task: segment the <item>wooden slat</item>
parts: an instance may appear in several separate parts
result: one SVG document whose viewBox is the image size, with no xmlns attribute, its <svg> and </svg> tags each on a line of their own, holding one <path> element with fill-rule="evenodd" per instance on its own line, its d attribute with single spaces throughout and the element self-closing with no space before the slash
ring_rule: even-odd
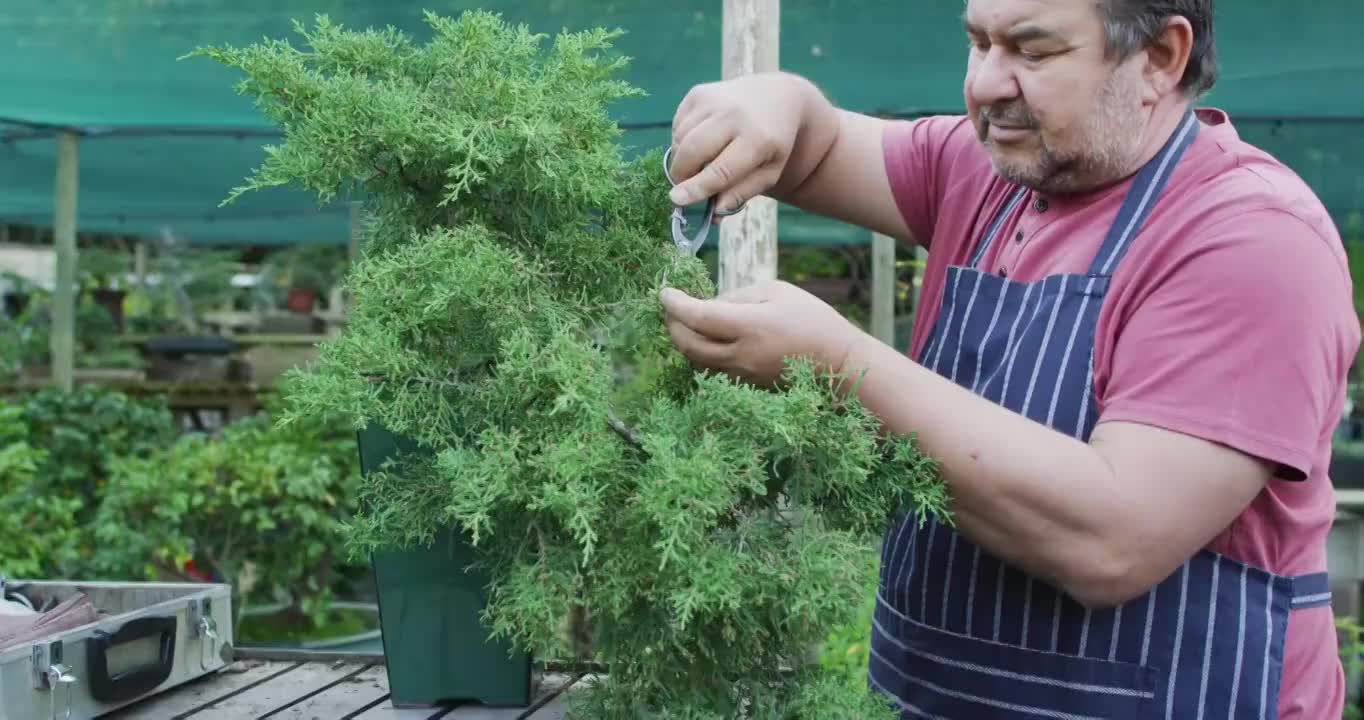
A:
<svg viewBox="0 0 1364 720">
<path fill-rule="evenodd" d="M 450 713 L 442 716 L 442 720 L 520 720 L 526 714 L 526 707 L 487 707 L 475 705 L 466 705 L 454 708 Z"/>
<path fill-rule="evenodd" d="M 360 714 L 350 717 L 345 720 L 425 720 L 441 717 L 449 712 L 449 708 L 432 707 L 420 708 L 394 708 L 389 701 L 385 700 L 379 704 Z"/>
<path fill-rule="evenodd" d="M 1337 506 L 1343 509 L 1359 509 L 1364 508 L 1364 490 L 1350 489 L 1337 489 L 1335 492 Z"/>
<path fill-rule="evenodd" d="M 567 707 L 564 697 L 576 684 L 582 676 L 562 673 L 547 673 L 542 676 L 537 695 L 537 702 L 533 704 L 530 712 L 524 716 L 526 720 L 563 720 Z"/>
<path fill-rule="evenodd" d="M 560 697 L 565 690 L 576 681 L 577 676 L 560 673 L 544 674 L 537 685 L 534 698 L 528 707 L 504 708 L 491 708 L 479 706 L 467 706 L 459 707 L 442 719 L 446 720 L 551 720 L 562 717 L 564 713 L 564 705 Z"/>
<path fill-rule="evenodd" d="M 349 676 L 363 671 L 367 667 L 341 663 L 309 662 L 266 683 L 262 683 L 246 691 L 187 716 L 196 720 L 220 719 L 224 720 L 257 719 L 269 716 L 274 712 L 286 708 L 315 693 L 324 690 Z"/>
<path fill-rule="evenodd" d="M 239 661 L 217 673 L 210 674 L 180 686 L 162 692 L 102 717 L 108 720 L 166 720 L 183 717 L 189 712 L 280 675 L 298 667 L 298 663 L 249 661 Z"/>
<path fill-rule="evenodd" d="M 535 699 L 529 707 L 487 707 L 476 705 L 467 705 L 450 708 L 414 708 L 394 709 L 387 700 L 361 714 L 346 720 L 562 720 L 566 707 L 561 694 L 576 681 L 576 676 L 560 673 L 546 673 L 538 684 Z"/>
<path fill-rule="evenodd" d="M 386 673 L 382 665 L 370 667 L 359 674 L 330 687 L 300 703 L 287 708 L 271 716 L 273 718 L 293 720 L 336 720 L 358 712 L 388 697 L 389 692 Z"/>
<path fill-rule="evenodd" d="M 568 707 L 564 697 L 580 682 L 577 674 L 545 671 L 536 685 L 535 699 L 528 707 L 488 708 L 480 706 L 392 708 L 384 665 L 368 657 L 360 662 L 316 659 L 291 663 L 288 659 L 239 659 L 226 670 L 164 692 L 105 717 L 115 720 L 204 720 L 208 718 L 227 720 L 446 720 L 562 720 Z"/>
<path fill-rule="evenodd" d="M 871 317 L 870 322 L 871 334 L 886 345 L 894 346 L 894 311 L 896 283 L 896 251 L 895 240 L 889 236 L 873 232 Z"/>
</svg>

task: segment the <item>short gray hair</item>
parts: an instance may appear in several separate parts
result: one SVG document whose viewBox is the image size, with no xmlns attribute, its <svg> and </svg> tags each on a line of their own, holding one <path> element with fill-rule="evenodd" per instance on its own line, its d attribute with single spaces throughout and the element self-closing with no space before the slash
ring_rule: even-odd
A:
<svg viewBox="0 0 1364 720">
<path fill-rule="evenodd" d="M 1219 72 L 1213 32 L 1213 0 L 1096 0 L 1105 28 L 1108 55 L 1121 60 L 1148 46 L 1163 31 L 1167 19 L 1173 16 L 1184 16 L 1192 26 L 1193 44 L 1187 66 L 1179 87 L 1187 96 L 1196 97 L 1210 90 L 1216 82 Z"/>
</svg>

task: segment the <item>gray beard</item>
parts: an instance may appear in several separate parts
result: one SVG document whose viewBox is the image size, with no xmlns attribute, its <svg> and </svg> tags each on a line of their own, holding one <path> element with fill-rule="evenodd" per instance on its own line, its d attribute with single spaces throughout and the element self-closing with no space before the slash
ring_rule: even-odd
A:
<svg viewBox="0 0 1364 720">
<path fill-rule="evenodd" d="M 1119 73 L 1114 73 L 1101 89 L 1095 104 L 1097 111 L 1087 119 L 1083 138 L 1093 140 L 1065 155 L 1046 145 L 1045 139 L 1038 135 L 1041 146 L 1036 157 L 1026 162 L 1011 162 L 991 156 L 996 173 L 1007 181 L 1047 194 L 1066 195 L 1083 193 L 1119 180 L 1132 173 L 1132 159 L 1137 153 L 1141 135 L 1140 119 L 1125 112 L 1124 108 L 1136 105 L 1127 101 L 1135 91 L 1125 85 Z M 1007 107 L 996 113 L 994 108 L 982 108 L 978 134 L 987 151 L 992 145 L 988 133 L 990 118 L 998 116 L 1008 117 L 1009 124 L 1029 124 L 1030 114 L 1025 112 L 1021 116 L 1017 108 Z"/>
</svg>

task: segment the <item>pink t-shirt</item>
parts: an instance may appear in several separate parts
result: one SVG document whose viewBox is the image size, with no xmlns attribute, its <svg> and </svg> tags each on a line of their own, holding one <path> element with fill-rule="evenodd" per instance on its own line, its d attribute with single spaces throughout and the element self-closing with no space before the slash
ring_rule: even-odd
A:
<svg viewBox="0 0 1364 720">
<path fill-rule="evenodd" d="M 1279 161 L 1240 140 L 1225 112 L 1200 108 L 1201 129 L 1113 277 L 1095 332 L 1094 385 L 1101 417 L 1147 423 L 1209 439 L 1279 463 L 1285 470 L 1210 547 L 1230 557 L 1286 575 L 1326 570 L 1326 538 L 1335 513 L 1334 492 L 1327 474 L 1333 433 L 1342 415 L 1347 372 L 1361 341 L 1345 254 L 1331 218 L 1308 187 Z M 965 264 L 1011 190 L 995 173 L 967 118 L 946 116 L 892 123 L 884 139 L 884 156 L 894 197 L 915 238 L 930 249 L 909 351 L 917 359 L 941 305 L 946 266 Z M 1078 198 L 1030 193 L 977 267 L 1026 282 L 1051 274 L 1086 272 L 1123 200 L 1130 181 Z M 1294 611 L 1288 626 L 1279 718 L 1340 717 L 1344 687 L 1331 606 Z"/>
</svg>

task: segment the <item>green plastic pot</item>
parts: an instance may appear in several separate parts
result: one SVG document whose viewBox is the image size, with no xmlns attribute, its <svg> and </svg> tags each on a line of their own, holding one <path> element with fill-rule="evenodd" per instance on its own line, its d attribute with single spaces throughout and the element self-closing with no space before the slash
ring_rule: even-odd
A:
<svg viewBox="0 0 1364 720">
<path fill-rule="evenodd" d="M 489 640 L 489 630 L 479 617 L 486 604 L 486 576 L 466 569 L 478 551 L 452 528 L 428 548 L 379 552 L 372 557 L 385 659 L 392 704 L 397 707 L 426 707 L 454 702 L 480 703 L 489 706 L 527 706 L 531 698 L 531 658 L 525 653 L 513 653 L 509 642 Z M 399 452 L 421 452 L 416 443 L 373 425 L 357 434 L 362 474 L 378 470 L 387 459 Z"/>
</svg>

